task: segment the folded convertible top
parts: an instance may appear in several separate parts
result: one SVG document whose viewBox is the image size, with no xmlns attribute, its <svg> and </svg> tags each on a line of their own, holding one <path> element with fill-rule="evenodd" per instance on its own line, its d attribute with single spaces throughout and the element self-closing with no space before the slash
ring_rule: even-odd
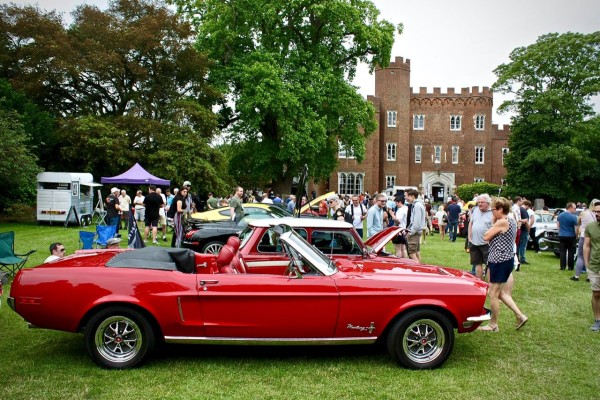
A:
<svg viewBox="0 0 600 400">
<path fill-rule="evenodd" d="M 155 269 L 164 270 L 177 270 L 186 273 L 193 273 L 195 270 L 195 252 L 189 249 L 154 247 L 147 247 L 145 248 L 123 252 L 118 254 L 106 263 L 106 267 L 131 268 Z"/>
</svg>

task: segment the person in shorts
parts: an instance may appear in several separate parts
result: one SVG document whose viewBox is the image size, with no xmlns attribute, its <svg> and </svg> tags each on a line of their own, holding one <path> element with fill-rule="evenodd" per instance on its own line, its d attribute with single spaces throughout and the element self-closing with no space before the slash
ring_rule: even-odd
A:
<svg viewBox="0 0 600 400">
<path fill-rule="evenodd" d="M 420 242 L 422 233 L 426 226 L 426 211 L 423 202 L 418 197 L 420 193 L 416 190 L 413 189 L 406 192 L 406 200 L 412 205 L 411 212 L 410 221 L 407 220 L 408 225 L 407 227 L 408 231 L 406 236 L 407 238 L 407 249 L 410 258 L 420 263 L 421 262 L 420 251 Z"/>
<path fill-rule="evenodd" d="M 514 268 L 514 245 L 516 237 L 517 227 L 516 220 L 507 217 L 511 209 L 511 203 L 506 199 L 501 197 L 495 199 L 492 205 L 493 221 L 493 225 L 484 235 L 483 239 L 489 242 L 488 268 L 490 285 L 488 294 L 490 298 L 491 318 L 488 325 L 481 326 L 477 329 L 485 331 L 495 332 L 499 330 L 498 323 L 498 319 L 500 308 L 499 306 L 501 301 L 512 310 L 516 317 L 516 323 L 515 327 L 518 331 L 528 321 L 528 317 L 522 313 L 514 301 L 509 291 L 503 289 L 508 281 Z"/>
<path fill-rule="evenodd" d="M 145 219 L 145 209 L 144 202 L 145 196 L 143 196 L 142 190 L 138 190 L 135 197 L 133 201 L 134 205 L 135 215 L 135 220 L 139 222 L 143 222 Z"/>
<path fill-rule="evenodd" d="M 600 331 L 600 203 L 596 203 L 593 208 L 593 212 L 596 218 L 596 222 L 592 222 L 588 223 L 585 229 L 584 247 L 583 250 L 584 264 L 586 267 L 592 290 L 592 309 L 595 321 L 589 330 L 596 332 Z"/>
<path fill-rule="evenodd" d="M 145 235 L 147 239 L 149 235 L 149 229 L 152 228 L 152 238 L 153 244 L 158 245 L 157 236 L 159 217 L 159 210 L 164 204 L 162 197 L 156 192 L 156 187 L 153 185 L 149 185 L 149 192 L 147 196 L 145 196 L 144 205 L 146 209 L 145 214 Z"/>
<path fill-rule="evenodd" d="M 484 239 L 484 235 L 492 226 L 493 214 L 491 208 L 491 197 L 487 194 L 482 194 L 477 197 L 477 207 L 473 208 L 469 224 L 468 233 L 468 240 L 470 244 L 470 261 L 471 265 L 475 265 L 475 274 L 478 278 L 483 279 L 483 264 L 487 265 L 487 261 L 489 252 L 489 243 Z"/>
</svg>

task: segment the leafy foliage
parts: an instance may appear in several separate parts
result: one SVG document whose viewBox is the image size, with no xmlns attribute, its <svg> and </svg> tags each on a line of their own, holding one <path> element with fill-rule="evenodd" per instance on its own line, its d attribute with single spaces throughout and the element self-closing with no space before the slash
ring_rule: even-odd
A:
<svg viewBox="0 0 600 400">
<path fill-rule="evenodd" d="M 365 138 L 375 130 L 374 109 L 348 82 L 353 78 L 359 61 L 368 62 L 372 69 L 377 65 L 386 66 L 389 62 L 395 30 L 402 31 L 385 20 L 378 20 L 379 12 L 370 1 L 362 0 L 351 1 L 343 0 L 314 1 L 298 0 L 234 0 L 230 1 L 210 0 L 199 2 L 192 0 L 174 0 L 176 4 L 195 22 L 198 31 L 197 48 L 206 53 L 214 65 L 210 72 L 210 78 L 220 90 L 229 96 L 221 110 L 222 125 L 229 128 L 234 146 L 231 173 L 239 180 L 246 177 L 255 186 L 272 181 L 278 191 L 289 192 L 293 175 L 297 176 L 304 164 L 308 164 L 312 179 L 326 179 L 335 167 L 339 140 L 344 147 L 351 148 L 359 162 L 365 158 Z"/>
<path fill-rule="evenodd" d="M 512 120 L 509 142 L 510 152 L 505 159 L 510 194 L 522 194 L 529 197 L 544 197 L 562 202 L 589 198 L 593 189 L 589 183 L 600 179 L 600 160 L 598 151 L 599 125 L 590 102 L 591 97 L 600 93 L 600 31 L 590 34 L 569 33 L 563 34 L 552 33 L 540 37 L 535 44 L 513 50 L 510 63 L 501 65 L 494 71 L 498 79 L 492 88 L 503 93 L 515 93 L 515 98 L 502 104 L 500 110 L 513 110 L 518 114 Z"/>
<path fill-rule="evenodd" d="M 217 118 L 211 107 L 222 97 L 206 80 L 209 66 L 207 59 L 193 48 L 194 30 L 163 4 L 149 0 L 116 0 L 104 11 L 89 5 L 79 6 L 73 13 L 73 23 L 65 28 L 60 15 L 28 6 L 3 5 L 0 9 L 0 76 L 7 78 L 12 85 L 58 118 L 56 132 L 48 131 L 44 138 L 37 138 L 34 144 L 46 148 L 51 156 L 40 160 L 43 166 L 53 169 L 92 172 L 96 177 L 115 175 L 139 162 L 152 173 L 179 183 L 183 180 L 193 180 L 195 186 L 218 190 L 229 186 L 223 179 L 224 159 L 210 144 L 217 132 Z"/>
<path fill-rule="evenodd" d="M 52 142 L 55 120 L 48 112 L 43 111 L 40 107 L 33 103 L 21 92 L 15 91 L 9 83 L 5 79 L 0 79 L 0 109 L 10 112 L 14 111 L 20 116 L 19 120 L 22 125 L 23 131 L 27 138 L 25 144 L 32 153 L 36 155 L 38 160 L 43 159 L 50 161 L 54 159 L 51 149 L 55 146 Z M 17 126 L 12 128 L 19 129 Z"/>
<path fill-rule="evenodd" d="M 36 179 L 37 173 L 41 171 L 37 165 L 37 158 L 29 149 L 25 144 L 29 139 L 25 132 L 24 127 L 22 122 L 23 116 L 14 111 L 8 111 L 0 108 L 0 155 L 0 178 L 3 188 L 0 192 L 0 211 L 15 203 L 29 203 L 34 196 L 36 188 Z"/>
<path fill-rule="evenodd" d="M 474 198 L 475 194 L 482 194 L 486 193 L 492 196 L 496 196 L 500 193 L 501 194 L 500 190 L 501 186 L 487 182 L 476 182 L 471 184 L 466 184 L 460 185 L 457 189 L 457 193 L 460 198 L 466 201 L 469 201 Z"/>
</svg>

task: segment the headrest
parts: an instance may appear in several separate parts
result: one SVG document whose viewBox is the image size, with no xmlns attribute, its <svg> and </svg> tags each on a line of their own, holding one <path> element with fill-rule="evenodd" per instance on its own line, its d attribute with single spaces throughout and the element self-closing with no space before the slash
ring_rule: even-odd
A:
<svg viewBox="0 0 600 400">
<path fill-rule="evenodd" d="M 227 245 L 231 246 L 234 252 L 237 252 L 238 248 L 239 249 L 241 241 L 240 241 L 239 237 L 235 236 L 230 236 L 227 241 Z"/>
<path fill-rule="evenodd" d="M 217 263 L 219 267 L 222 267 L 230 264 L 232 260 L 235 253 L 230 245 L 225 245 L 220 251 L 217 257 Z"/>
</svg>

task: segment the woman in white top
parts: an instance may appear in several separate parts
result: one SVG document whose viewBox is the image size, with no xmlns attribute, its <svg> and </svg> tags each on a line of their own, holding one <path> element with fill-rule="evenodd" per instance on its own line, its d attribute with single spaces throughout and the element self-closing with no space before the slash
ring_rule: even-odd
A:
<svg viewBox="0 0 600 400">
<path fill-rule="evenodd" d="M 594 199 L 589 203 L 589 208 L 582 212 L 581 213 L 578 218 L 578 227 L 579 237 L 577 253 L 577 257 L 575 269 L 575 275 L 569 279 L 575 281 L 579 281 L 580 275 L 585 267 L 583 257 L 583 246 L 585 235 L 585 229 L 588 223 L 596 221 L 595 213 L 593 213 L 593 209 L 596 204 L 600 202 L 598 199 Z"/>
<path fill-rule="evenodd" d="M 444 217 L 448 218 L 447 217 L 447 214 L 444 209 L 444 205 L 440 205 L 438 210 L 435 215 L 437 219 L 438 223 L 439 231 L 441 240 L 444 240 L 445 233 L 445 229 L 447 224 L 447 220 L 445 221 Z"/>
</svg>

